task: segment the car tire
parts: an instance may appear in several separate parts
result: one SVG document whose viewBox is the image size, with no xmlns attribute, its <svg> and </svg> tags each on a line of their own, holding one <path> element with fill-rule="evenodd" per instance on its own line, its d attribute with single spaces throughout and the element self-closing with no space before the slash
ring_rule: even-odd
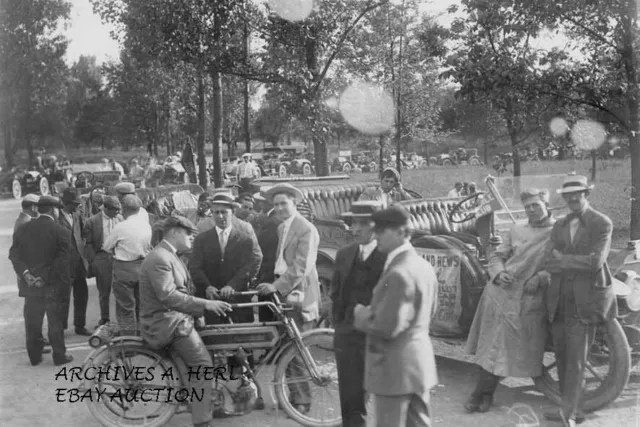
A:
<svg viewBox="0 0 640 427">
<path fill-rule="evenodd" d="M 12 194 L 15 200 L 21 200 L 22 196 L 22 186 L 19 180 L 15 179 L 12 182 Z"/>
<path fill-rule="evenodd" d="M 302 167 L 302 172 L 304 176 L 310 176 L 312 173 L 311 165 L 308 163 L 304 163 Z"/>
<path fill-rule="evenodd" d="M 47 178 L 46 177 L 42 177 L 39 182 L 39 190 L 41 194 L 41 195 L 46 196 L 50 195 L 51 191 L 49 183 Z"/>
<path fill-rule="evenodd" d="M 350 164 L 349 163 L 345 163 L 342 167 L 342 172 L 349 174 L 351 172 L 352 168 Z"/>
</svg>

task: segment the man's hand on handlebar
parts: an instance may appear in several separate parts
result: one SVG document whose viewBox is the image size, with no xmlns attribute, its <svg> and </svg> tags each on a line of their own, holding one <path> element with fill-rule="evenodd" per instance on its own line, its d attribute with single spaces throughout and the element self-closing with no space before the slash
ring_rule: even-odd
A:
<svg viewBox="0 0 640 427">
<path fill-rule="evenodd" d="M 207 302 L 204 308 L 208 311 L 210 311 L 217 315 L 226 317 L 228 312 L 232 311 L 231 305 L 226 302 L 218 300 L 208 301 Z"/>
<path fill-rule="evenodd" d="M 269 283 L 260 283 L 256 288 L 256 289 L 259 293 L 259 295 L 269 295 L 273 294 L 277 292 L 277 290 L 273 284 Z"/>
<path fill-rule="evenodd" d="M 208 286 L 205 291 L 206 298 L 210 300 L 214 300 L 219 298 L 219 294 L 218 290 L 214 287 L 212 286 Z"/>
<path fill-rule="evenodd" d="M 228 298 L 234 295 L 235 291 L 231 286 L 227 285 L 221 289 L 219 293 L 222 298 Z"/>
</svg>

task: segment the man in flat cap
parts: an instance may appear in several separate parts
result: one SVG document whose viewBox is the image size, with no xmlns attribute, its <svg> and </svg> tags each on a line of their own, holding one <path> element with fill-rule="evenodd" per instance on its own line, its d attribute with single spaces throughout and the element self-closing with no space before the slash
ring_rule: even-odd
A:
<svg viewBox="0 0 640 427">
<path fill-rule="evenodd" d="M 589 206 L 588 197 L 593 187 L 584 176 L 575 175 L 566 177 L 562 188 L 556 191 L 561 194 L 570 210 L 566 217 L 555 222 L 551 232 L 551 254 L 543 268 L 551 274 L 551 282 L 546 293 L 546 302 L 553 340 L 563 404 L 558 412 L 544 415 L 548 419 L 562 422 L 565 426 L 574 426 L 585 419 L 580 407 L 583 392 L 584 372 L 587 362 L 587 357 L 595 336 L 596 327 L 615 318 L 617 311 L 616 297 L 612 285 L 612 276 L 606 261 L 610 250 L 613 226 L 611 219 Z"/>
<path fill-rule="evenodd" d="M 278 228 L 278 245 L 274 273 L 275 281 L 271 283 L 260 283 L 257 288 L 261 295 L 270 295 L 277 292 L 291 302 L 295 302 L 300 308 L 291 315 L 301 332 L 311 329 L 319 316 L 320 306 L 320 293 L 318 275 L 316 267 L 317 254 L 319 243 L 319 234 L 315 226 L 297 212 L 296 205 L 304 198 L 300 190 L 289 184 L 279 184 L 266 191 L 266 196 L 274 207 L 277 216 L 281 218 L 283 222 Z M 307 383 L 291 386 L 291 401 L 303 414 L 309 410 L 311 402 Z M 290 375 L 296 377 L 295 369 L 291 369 Z"/>
<path fill-rule="evenodd" d="M 142 264 L 140 270 L 140 315 L 141 335 L 152 348 L 160 349 L 168 347 L 179 355 L 187 366 L 194 371 L 210 371 L 214 367 L 211 358 L 200 336 L 194 328 L 194 317 L 201 317 L 207 312 L 211 312 L 218 316 L 223 316 L 232 310 L 230 305 L 224 301 L 203 299 L 194 296 L 194 289 L 189 272 L 176 253 L 190 251 L 197 228 L 187 218 L 173 216 L 165 220 L 163 227 L 163 240 L 151 251 Z M 210 381 L 205 375 L 190 375 L 185 379 L 189 388 L 203 394 L 204 398 L 191 401 L 191 415 L 193 425 L 197 427 L 208 427 L 212 417 L 212 389 Z"/>
<path fill-rule="evenodd" d="M 372 214 L 382 209 L 381 203 L 376 201 L 357 201 L 352 203 L 350 212 L 342 213 L 343 219 L 350 224 L 354 242 L 339 250 L 336 256 L 334 275 L 331 284 L 332 318 L 335 331 L 334 342 L 338 374 L 343 427 L 364 427 L 366 419 L 364 380 L 366 337 L 364 333 L 355 329 L 353 325 L 353 312 L 356 304 L 369 305 L 372 297 L 372 292 L 379 279 L 386 260 L 386 254 L 377 249 Z"/>
<path fill-rule="evenodd" d="M 234 210 L 239 206 L 230 194 L 219 193 L 212 197 L 211 210 L 216 223 L 216 227 L 198 235 L 194 242 L 192 254 L 190 258 L 189 267 L 196 289 L 196 296 L 211 299 L 230 299 L 234 292 L 248 291 L 250 281 L 257 275 L 262 259 L 262 253 L 258 244 L 251 236 L 233 225 Z M 236 323 L 245 323 L 253 321 L 253 310 L 239 310 L 230 317 Z M 219 323 L 223 320 L 211 314 L 205 318 L 206 323 L 211 324 Z M 234 297 L 233 302 L 249 302 L 250 298 Z"/>
<path fill-rule="evenodd" d="M 71 232 L 70 265 L 70 270 L 71 280 L 61 307 L 61 314 L 64 328 L 67 329 L 67 321 L 69 314 L 71 295 L 73 292 L 74 308 L 74 321 L 75 333 L 84 336 L 89 336 L 92 334 L 86 328 L 86 313 L 88 301 L 88 287 L 86 279 L 88 268 L 88 263 L 85 257 L 85 243 L 83 239 L 82 231 L 84 227 L 84 219 L 78 209 L 82 202 L 78 190 L 70 187 L 64 189 L 62 196 L 62 201 L 63 209 L 60 210 L 59 220 L 59 224 Z"/>
<path fill-rule="evenodd" d="M 398 204 L 372 215 L 375 227 L 379 250 L 387 254 L 383 272 L 373 292 L 370 306 L 356 305 L 354 312 L 354 327 L 367 334 L 367 345 L 364 387 L 373 396 L 375 427 L 431 426 L 429 405 L 430 389 L 437 384 L 436 364 L 429 332 L 431 318 L 435 308 L 438 282 L 432 266 L 417 254 L 410 242 L 411 235 L 410 214 Z"/>
<path fill-rule="evenodd" d="M 395 168 L 389 167 L 384 169 L 381 176 L 380 186 L 369 187 L 363 191 L 358 200 L 375 200 L 380 201 L 385 208 L 399 201 L 411 199 L 413 198 L 403 187 L 400 174 Z"/>
<path fill-rule="evenodd" d="M 110 319 L 110 313 L 109 302 L 111 291 L 113 272 L 113 259 L 112 254 L 103 250 L 104 243 L 107 239 L 116 225 L 124 218 L 120 215 L 121 209 L 121 205 L 118 199 L 114 196 L 104 196 L 103 201 L 103 210 L 89 218 L 86 222 L 83 231 L 86 244 L 86 257 L 90 265 L 92 271 L 96 278 L 96 284 L 99 295 L 100 319 L 98 326 L 108 323 Z"/>
<path fill-rule="evenodd" d="M 123 198 L 128 195 L 136 195 L 135 189 L 135 185 L 130 182 L 121 182 L 113 186 L 117 197 L 121 204 L 123 204 Z M 141 205 L 140 209 L 138 210 L 138 214 L 148 222 L 149 222 L 149 215 L 146 209 Z"/>
<path fill-rule="evenodd" d="M 116 319 L 118 324 L 126 330 L 135 330 L 139 309 L 139 279 L 140 267 L 144 259 L 151 250 L 152 229 L 148 221 L 140 213 L 142 202 L 136 195 L 128 194 L 121 199 L 123 220 L 114 226 L 104 243 L 103 250 L 113 255 L 113 274 L 112 289 L 116 302 Z"/>
<path fill-rule="evenodd" d="M 20 279 L 18 282 L 19 296 L 25 298 L 24 314 L 27 352 L 32 365 L 37 365 L 41 362 L 44 346 L 44 340 L 42 334 L 42 326 L 45 313 L 47 317 L 49 342 L 53 350 L 53 360 L 56 365 L 61 365 L 74 360 L 66 351 L 60 305 L 70 279 L 69 272 L 70 232 L 56 222 L 53 213 L 60 202 L 56 197 L 41 196 L 38 203 L 39 216 L 16 230 L 9 253 L 9 258 Z"/>
<path fill-rule="evenodd" d="M 32 219 L 38 217 L 37 204 L 40 197 L 34 194 L 28 194 L 22 199 L 21 204 L 21 209 L 22 209 L 15 222 L 13 232 L 14 230 L 14 234 L 18 228 L 28 222 Z"/>
</svg>

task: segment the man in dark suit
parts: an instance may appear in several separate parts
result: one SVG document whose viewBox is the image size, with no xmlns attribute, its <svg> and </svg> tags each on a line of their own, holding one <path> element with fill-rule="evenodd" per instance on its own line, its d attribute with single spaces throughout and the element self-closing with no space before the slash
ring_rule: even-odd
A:
<svg viewBox="0 0 640 427">
<path fill-rule="evenodd" d="M 60 306 L 61 299 L 69 281 L 69 269 L 70 233 L 54 220 L 54 209 L 59 203 L 59 199 L 43 195 L 38 202 L 39 217 L 19 228 L 14 235 L 9 257 L 18 276 L 19 296 L 25 298 L 24 313 L 27 351 L 32 365 L 37 365 L 41 362 L 44 344 L 42 333 L 42 325 L 45 313 L 48 321 L 48 337 L 53 350 L 53 360 L 56 365 L 66 364 L 74 359 L 66 352 Z"/>
<path fill-rule="evenodd" d="M 213 229 L 208 230 L 196 237 L 190 260 L 189 267 L 196 289 L 195 295 L 202 298 L 215 299 L 229 299 L 234 292 L 240 292 L 248 290 L 251 279 L 255 277 L 258 272 L 262 259 L 262 253 L 259 246 L 255 244 L 251 236 L 234 226 L 232 221 L 235 209 L 239 206 L 231 195 L 226 193 L 217 193 L 211 201 L 211 209 L 216 225 Z M 231 320 L 238 323 L 253 322 L 253 310 L 239 310 L 231 315 Z M 206 323 L 210 324 L 221 323 L 222 319 L 208 313 L 205 318 Z M 234 302 L 247 302 L 246 297 L 234 297 Z"/>
<path fill-rule="evenodd" d="M 69 312 L 71 293 L 73 290 L 74 310 L 74 325 L 76 334 L 88 336 L 92 335 L 86 328 L 86 313 L 88 301 L 88 288 L 86 278 L 88 267 L 88 263 L 85 257 L 85 246 L 82 233 L 84 225 L 84 220 L 77 208 L 83 203 L 77 190 L 73 188 L 65 188 L 62 195 L 62 199 L 63 209 L 60 210 L 59 220 L 59 224 L 71 232 L 70 251 L 70 268 L 71 282 L 68 284 L 61 307 L 61 313 L 64 329 L 66 329 Z"/>
<path fill-rule="evenodd" d="M 28 194 L 22 199 L 21 204 L 22 209 L 18 217 L 15 222 L 14 227 L 14 233 L 21 226 L 38 216 L 37 207 L 39 196 L 32 194 Z"/>
<path fill-rule="evenodd" d="M 90 217 L 85 224 L 83 230 L 83 234 L 86 244 L 86 258 L 90 266 L 92 272 L 96 278 L 96 284 L 99 295 L 100 317 L 99 326 L 108 323 L 110 319 L 109 297 L 110 298 L 113 273 L 113 258 L 111 254 L 103 250 L 103 245 L 114 226 L 122 220 L 120 213 L 121 209 L 121 205 L 118 199 L 113 196 L 104 196 L 103 201 L 104 207 L 102 211 Z"/>
<path fill-rule="evenodd" d="M 155 349 L 168 348 L 178 354 L 191 371 L 212 372 L 213 364 L 211 358 L 200 336 L 194 327 L 194 317 L 199 317 L 210 311 L 222 317 L 231 310 L 229 303 L 221 301 L 211 301 L 193 296 L 194 290 L 188 270 L 177 255 L 177 251 L 184 252 L 191 249 L 196 228 L 187 218 L 172 216 L 163 222 L 163 239 L 147 256 L 140 266 L 140 316 L 141 334 L 149 346 Z M 184 380 L 189 388 L 204 398 L 191 401 L 191 412 L 192 422 L 195 427 L 208 427 L 212 418 L 212 388 L 210 379 L 205 375 L 188 375 Z"/>
<path fill-rule="evenodd" d="M 337 252 L 334 273 L 331 284 L 332 316 L 335 331 L 334 342 L 338 374 L 343 427 L 364 427 L 366 419 L 364 380 L 365 350 L 366 335 L 353 327 L 353 310 L 357 304 L 370 305 L 372 292 L 379 279 L 386 260 L 386 255 L 378 250 L 374 232 L 374 224 L 371 218 L 373 213 L 382 209 L 382 203 L 374 201 L 356 201 L 351 206 L 351 211 L 343 214 L 344 220 L 351 223 L 351 230 L 355 241 Z"/>
<path fill-rule="evenodd" d="M 585 419 L 579 408 L 582 394 L 584 371 L 587 361 L 587 356 L 594 339 L 597 325 L 615 318 L 617 307 L 610 270 L 606 262 L 612 239 L 612 222 L 608 217 L 590 207 L 588 197 L 593 186 L 588 184 L 587 177 L 574 175 L 566 178 L 562 188 L 556 191 L 563 196 L 571 212 L 564 218 L 556 222 L 551 232 L 551 253 L 544 267 L 551 273 L 551 282 L 546 294 L 546 301 L 553 339 L 562 399 L 562 409 L 557 413 L 544 414 L 547 419 L 560 421 L 566 426 L 573 426 Z"/>
</svg>

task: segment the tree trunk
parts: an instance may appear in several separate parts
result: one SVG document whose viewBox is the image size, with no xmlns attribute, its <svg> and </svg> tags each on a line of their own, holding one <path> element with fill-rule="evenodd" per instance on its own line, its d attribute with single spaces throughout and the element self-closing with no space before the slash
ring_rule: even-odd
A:
<svg viewBox="0 0 640 427">
<path fill-rule="evenodd" d="M 384 170 L 384 158 L 383 160 L 384 154 L 384 143 L 385 137 L 382 133 L 379 137 L 379 166 L 378 170 L 380 179 L 382 175 L 382 171 Z"/>
<path fill-rule="evenodd" d="M 166 130 L 167 150 L 167 154 L 170 155 L 174 152 L 174 148 L 172 144 L 171 131 L 171 102 L 170 100 L 168 104 L 167 119 Z"/>
<path fill-rule="evenodd" d="M 196 144 L 198 171 L 198 182 L 201 187 L 206 190 L 209 184 L 207 177 L 206 165 L 205 146 L 205 79 L 202 65 L 200 65 L 197 70 L 198 92 L 198 107 L 197 111 L 198 127 L 198 132 Z"/>
<path fill-rule="evenodd" d="M 213 156 L 213 181 L 216 188 L 223 186 L 222 161 L 222 123 L 223 117 L 221 73 L 215 68 L 211 71 L 212 87 L 212 132 Z"/>
<path fill-rule="evenodd" d="M 12 127 L 10 120 L 5 123 L 3 127 L 4 133 L 4 141 L 5 161 L 7 169 L 11 168 L 14 164 L 13 152 L 13 148 Z"/>
<path fill-rule="evenodd" d="M 510 138 L 513 156 L 513 176 L 517 177 L 521 176 L 521 172 L 519 152 L 518 147 L 517 130 L 513 121 L 512 108 L 511 102 L 508 99 L 505 114 L 505 119 L 507 124 L 507 128 Z"/>
<path fill-rule="evenodd" d="M 483 152 L 484 164 L 487 165 L 489 164 L 488 159 L 488 152 L 489 142 L 486 138 L 484 141 L 484 148 Z"/>
<path fill-rule="evenodd" d="M 328 176 L 329 174 L 328 165 L 327 146 L 322 135 L 314 132 L 312 134 L 312 139 L 314 146 L 316 176 Z"/>
<path fill-rule="evenodd" d="M 244 101 L 244 122 L 245 144 L 245 149 L 249 154 L 251 151 L 250 116 L 250 108 L 249 83 L 249 79 L 244 79 L 243 93 Z M 245 65 L 248 67 L 249 63 L 250 39 L 250 31 L 247 22 L 246 15 L 243 28 L 243 44 Z M 246 9 L 246 0 L 245 0 L 244 6 Z"/>
<path fill-rule="evenodd" d="M 597 151 L 592 149 L 591 154 L 592 165 L 591 170 L 591 180 L 594 181 L 596 180 L 597 160 Z"/>
</svg>

